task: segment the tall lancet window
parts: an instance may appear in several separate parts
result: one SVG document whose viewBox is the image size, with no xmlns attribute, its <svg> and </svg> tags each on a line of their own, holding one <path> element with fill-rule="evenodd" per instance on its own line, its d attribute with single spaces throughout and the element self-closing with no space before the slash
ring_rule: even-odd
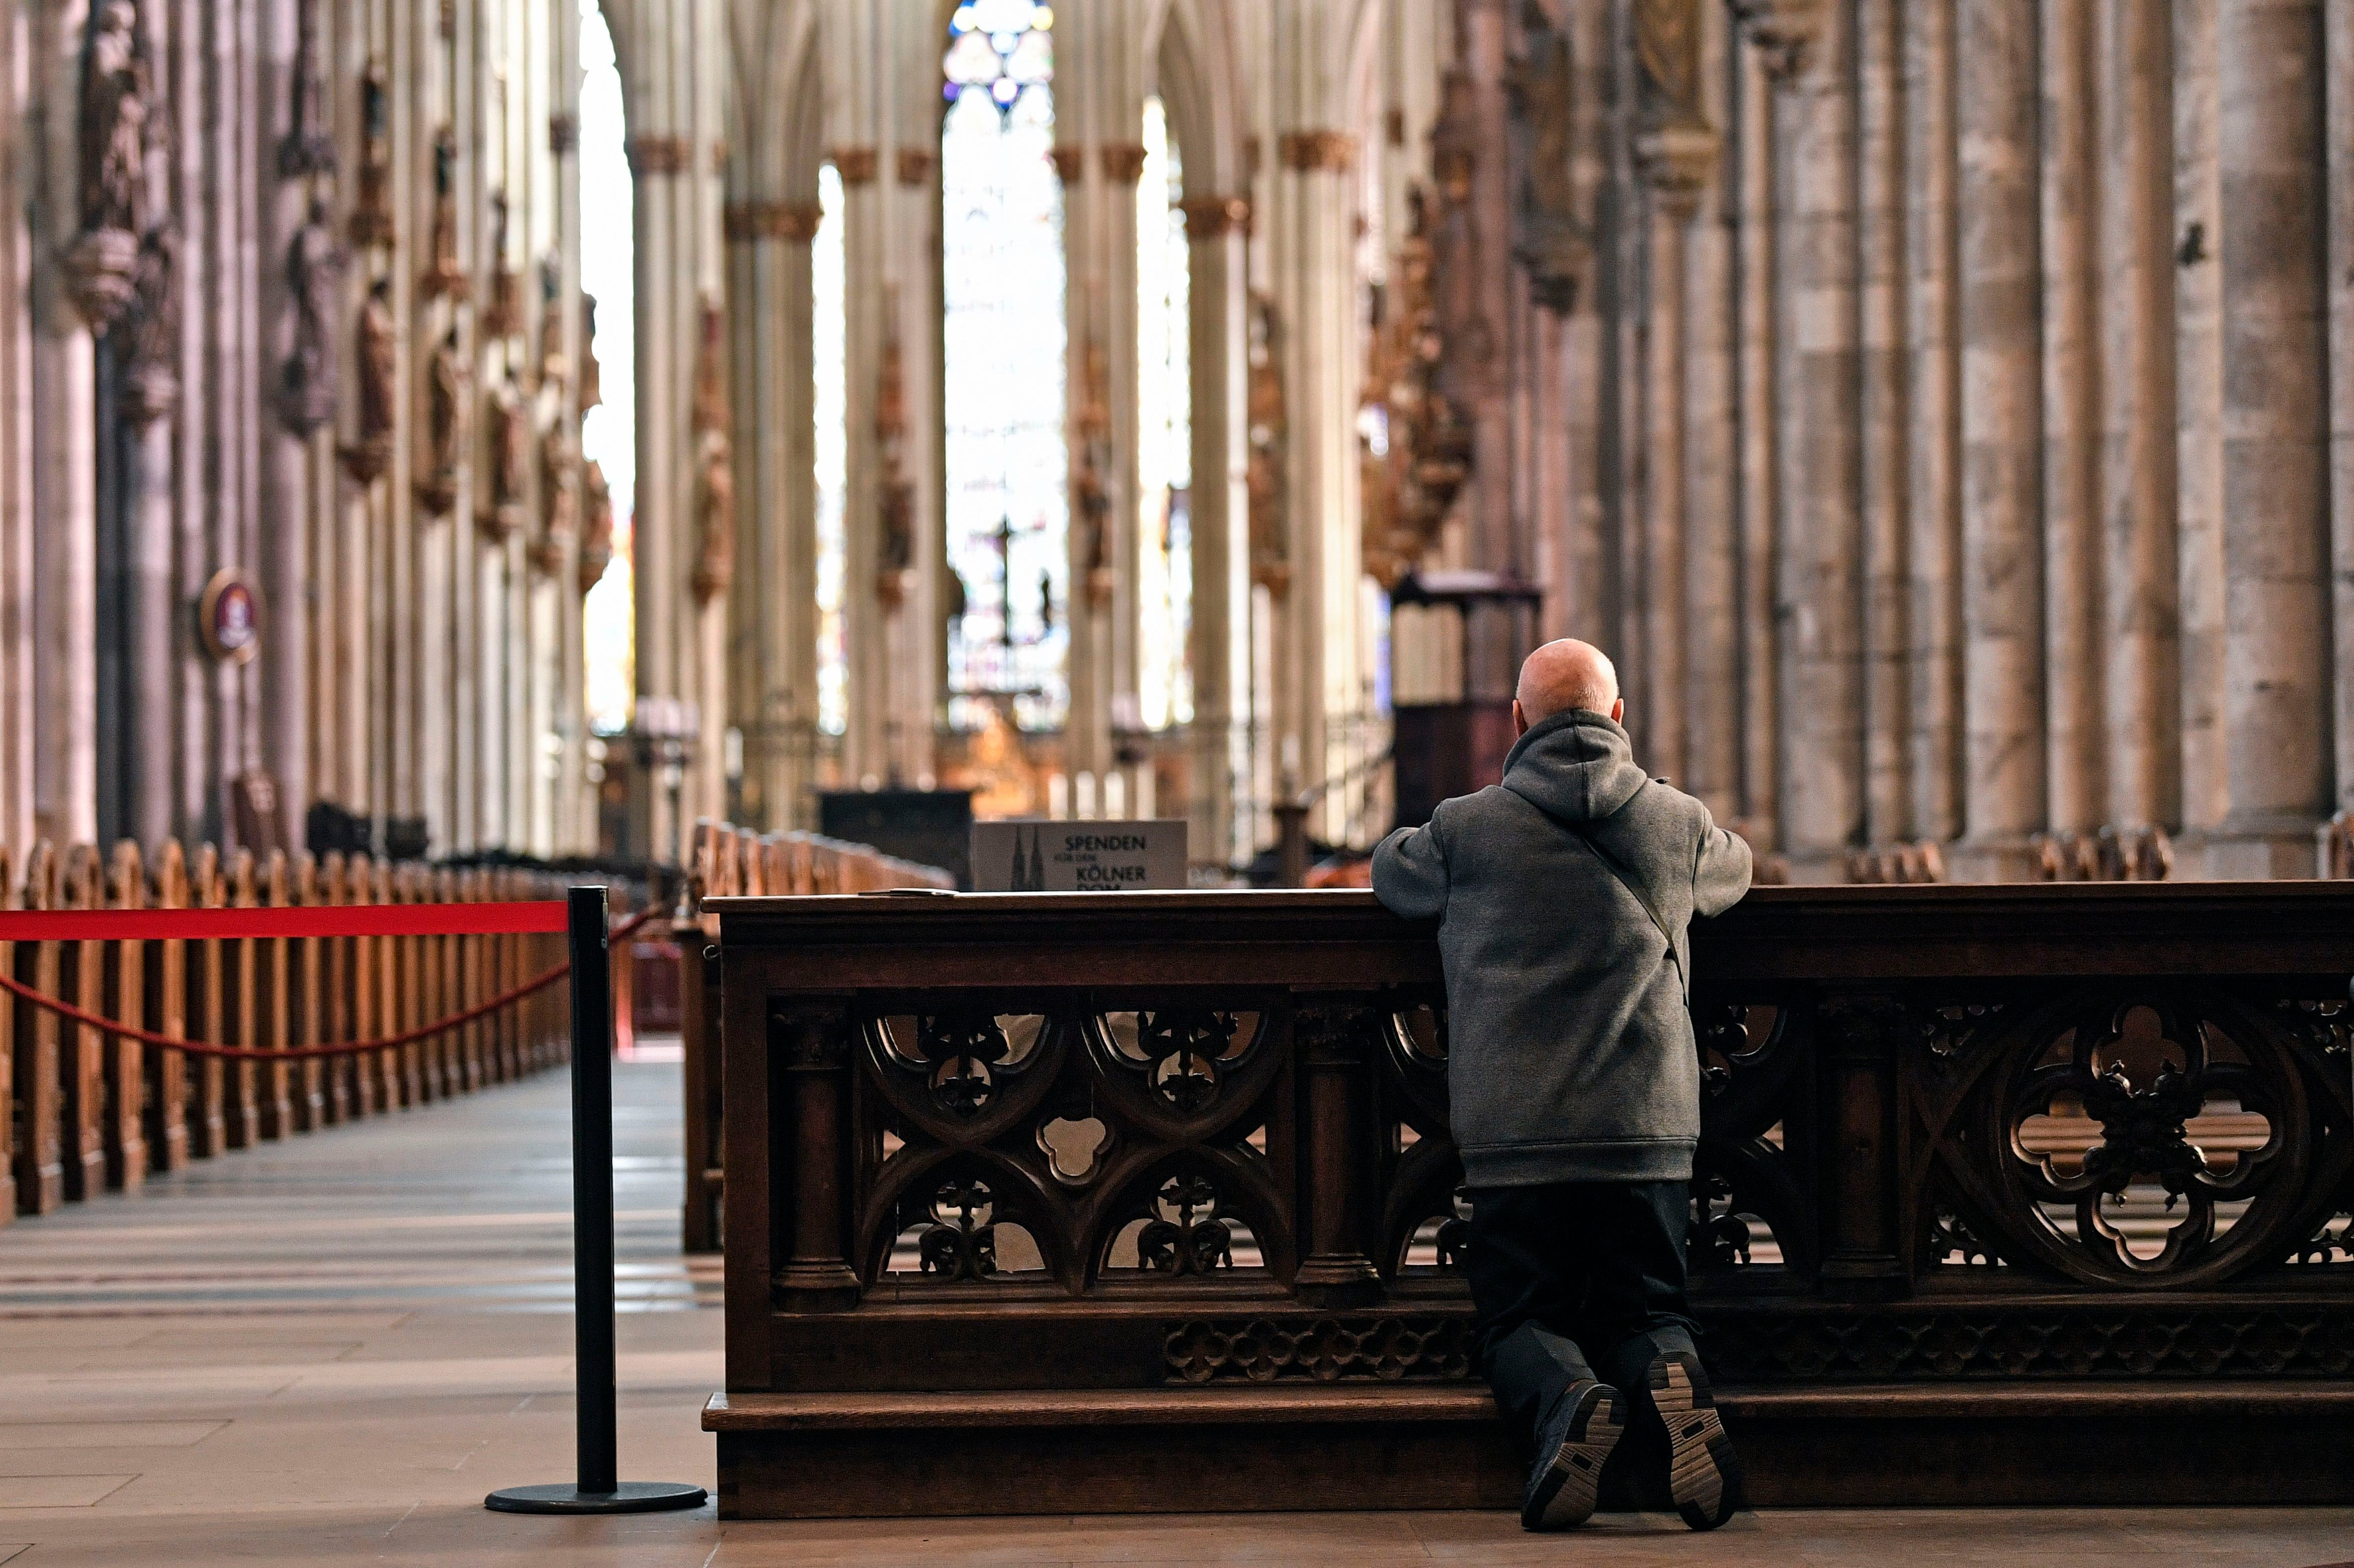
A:
<svg viewBox="0 0 2354 1568">
<path fill-rule="evenodd" d="M 1190 523 L 1191 440 L 1189 309 L 1190 258 L 1182 207 L 1182 170 L 1161 98 L 1146 100 L 1140 140 L 1146 153 L 1136 199 L 1139 352 L 1139 520 L 1140 697 L 1144 725 L 1156 730 L 1192 720 L 1193 696 L 1188 651 L 1192 593 Z"/>
<path fill-rule="evenodd" d="M 1054 136 L 1050 6 L 1029 0 L 970 0 L 954 11 L 944 64 L 946 108 L 941 136 L 946 550 L 956 581 L 948 608 L 949 722 L 960 730 L 980 728 L 989 703 L 1010 700 L 1016 724 L 1028 731 L 1059 727 L 1067 709 L 1066 604 L 1068 586 L 1063 193 L 1050 157 Z"/>
<path fill-rule="evenodd" d="M 816 489 L 817 687 L 819 728 L 829 736 L 844 734 L 847 717 L 847 665 L 843 590 L 846 572 L 844 503 L 846 479 L 846 304 L 843 185 L 837 168 L 830 162 L 821 165 L 818 182 L 822 219 L 811 249 L 814 461 Z"/>
</svg>

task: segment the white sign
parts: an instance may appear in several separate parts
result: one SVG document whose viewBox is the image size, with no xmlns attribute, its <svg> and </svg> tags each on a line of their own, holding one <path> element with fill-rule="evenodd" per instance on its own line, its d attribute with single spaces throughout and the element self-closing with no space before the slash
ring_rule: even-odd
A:
<svg viewBox="0 0 2354 1568">
<path fill-rule="evenodd" d="M 972 829 L 970 861 L 973 888 L 984 892 L 1080 892 L 1181 890 L 1187 885 L 1187 823 L 1181 820 L 1117 821 L 1013 820 L 974 822 Z"/>
</svg>

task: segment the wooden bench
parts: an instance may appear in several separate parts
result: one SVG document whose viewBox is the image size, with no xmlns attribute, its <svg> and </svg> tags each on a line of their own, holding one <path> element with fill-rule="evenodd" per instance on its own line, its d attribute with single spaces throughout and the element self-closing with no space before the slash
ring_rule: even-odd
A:
<svg viewBox="0 0 2354 1568">
<path fill-rule="evenodd" d="M 1505 1506 L 1519 1480 L 1470 1357 L 1436 943 L 1358 893 L 714 899 L 725 1057 L 727 1389 L 708 1406 L 726 1517 Z M 2354 1405 L 2353 890 L 2327 884 L 1766 889 L 1696 935 L 1694 1017 L 1706 1072 L 1693 1234 L 1694 1308 L 1760 1503 L 1787 1505 L 2315 1501 L 2354 1499 L 2354 1462 L 2338 1436 Z M 1605 1500 L 1641 1501 L 1641 1478 L 1616 1473 Z"/>
</svg>

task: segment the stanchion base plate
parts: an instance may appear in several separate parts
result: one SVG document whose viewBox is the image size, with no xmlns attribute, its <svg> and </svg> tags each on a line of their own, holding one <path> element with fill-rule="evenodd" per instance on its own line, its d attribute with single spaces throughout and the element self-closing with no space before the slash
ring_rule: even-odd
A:
<svg viewBox="0 0 2354 1568">
<path fill-rule="evenodd" d="M 661 1482 L 624 1482 L 613 1492 L 583 1492 L 574 1484 L 546 1484 L 504 1489 L 485 1496 L 485 1507 L 491 1510 L 531 1514 L 617 1514 L 691 1509 L 702 1506 L 708 1499 L 704 1488 L 689 1484 Z"/>
</svg>

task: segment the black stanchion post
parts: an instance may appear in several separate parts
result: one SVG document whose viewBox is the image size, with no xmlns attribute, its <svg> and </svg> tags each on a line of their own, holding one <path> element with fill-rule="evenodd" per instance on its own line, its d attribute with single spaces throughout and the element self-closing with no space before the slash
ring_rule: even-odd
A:
<svg viewBox="0 0 2354 1568">
<path fill-rule="evenodd" d="M 577 1372 L 577 1479 L 575 1484 L 546 1484 L 504 1489 L 487 1495 L 484 1506 L 497 1511 L 573 1514 L 637 1512 L 700 1507 L 707 1499 L 703 1487 L 682 1483 L 620 1482 L 618 1478 L 611 1097 L 612 992 L 607 891 L 603 886 L 576 886 L 567 890 L 573 1042 L 571 1058 Z"/>
</svg>

